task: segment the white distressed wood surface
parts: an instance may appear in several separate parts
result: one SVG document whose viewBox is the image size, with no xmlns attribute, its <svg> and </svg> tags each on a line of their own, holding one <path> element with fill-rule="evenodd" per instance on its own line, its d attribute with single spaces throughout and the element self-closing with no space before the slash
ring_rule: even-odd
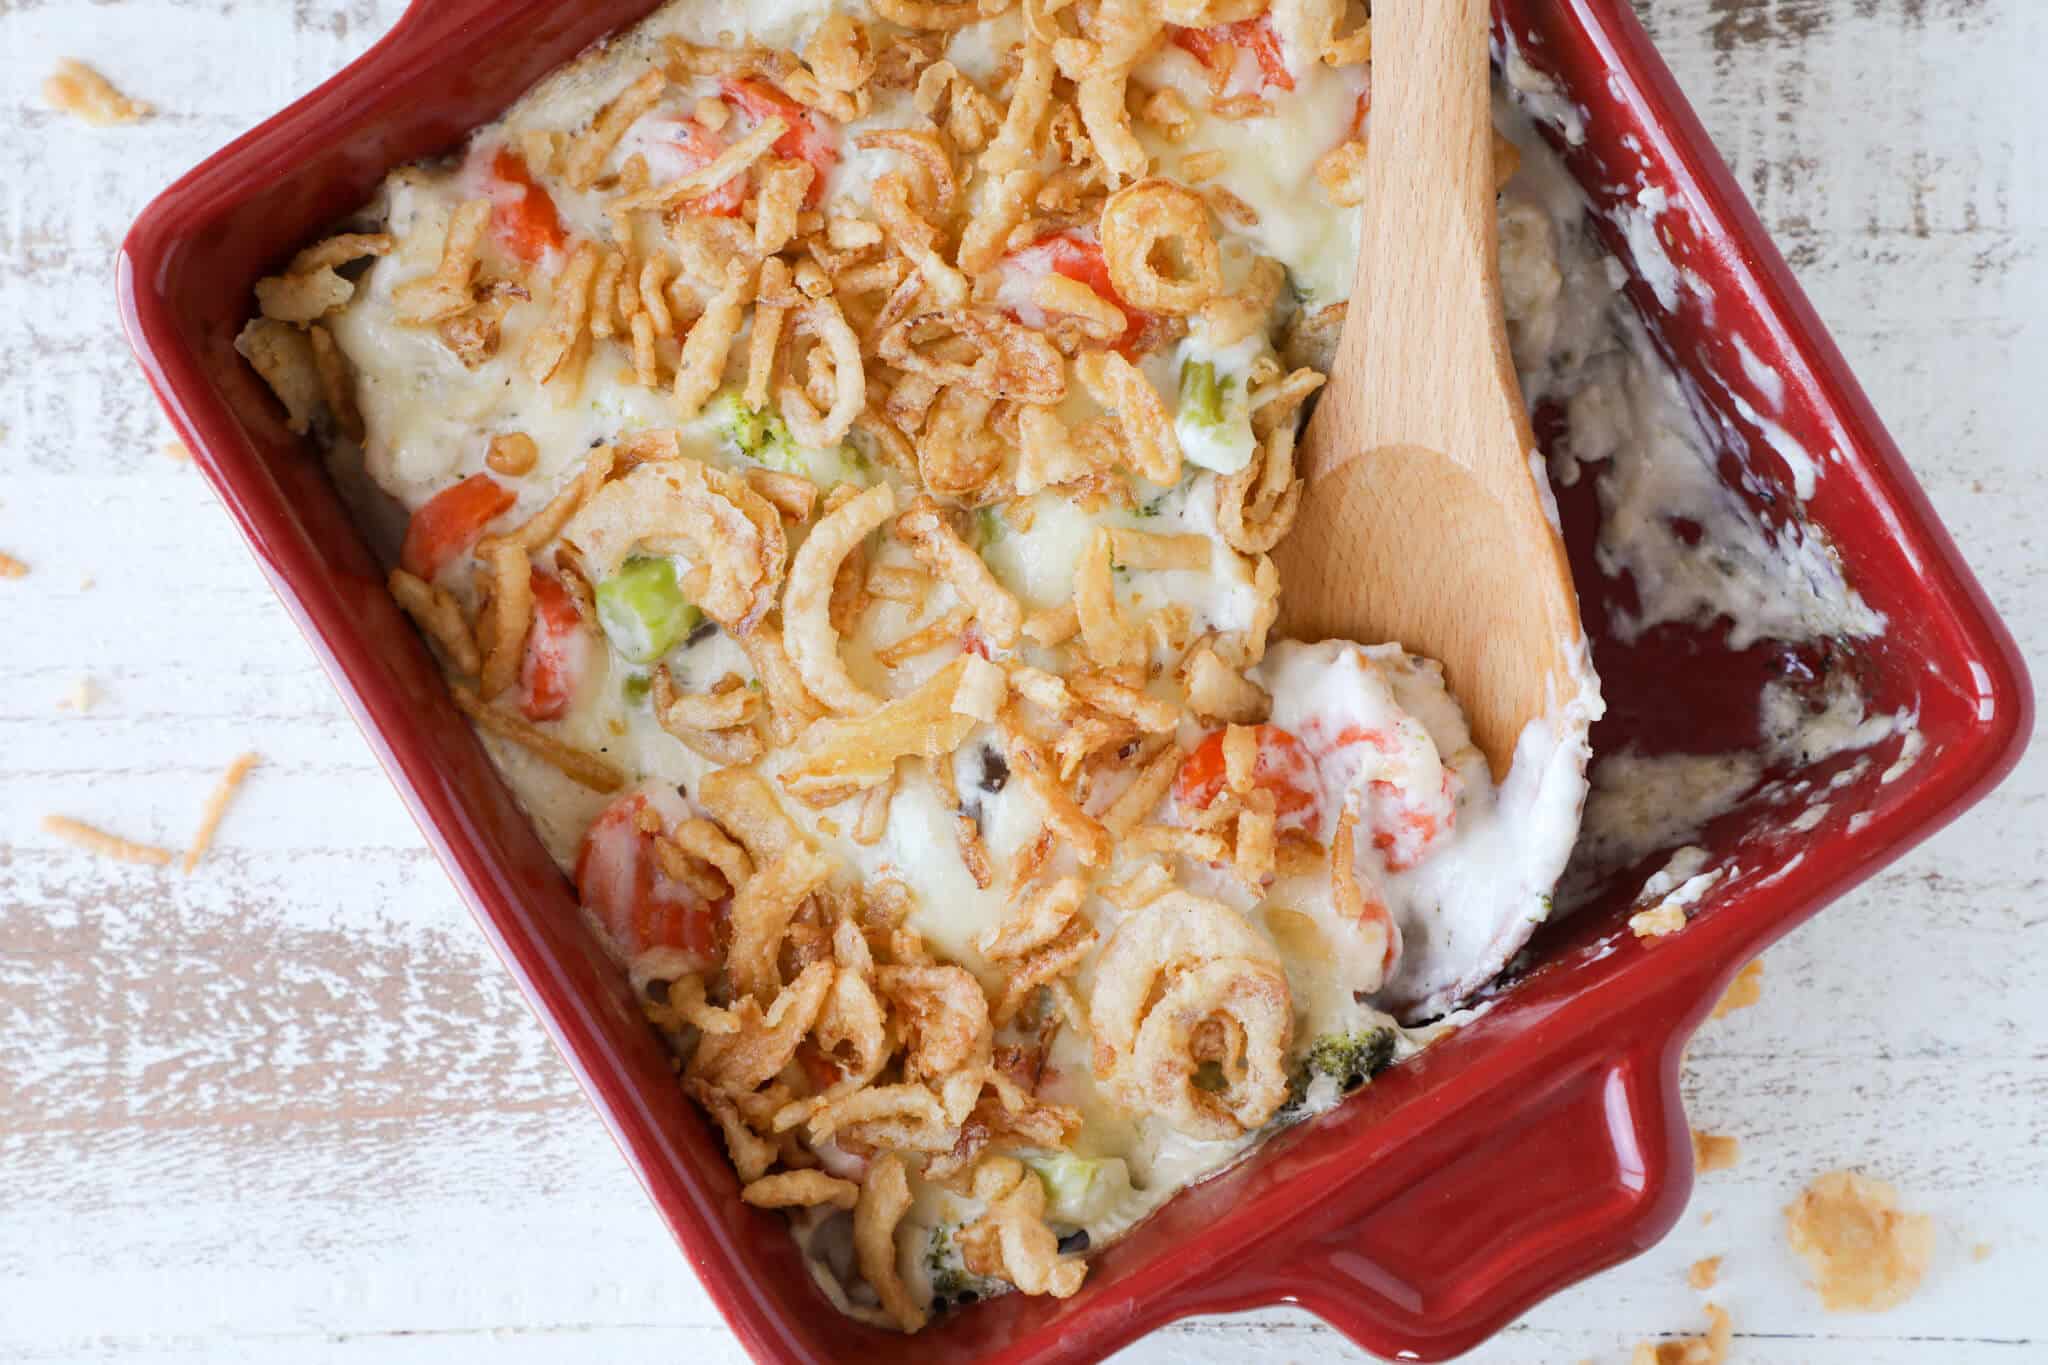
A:
<svg viewBox="0 0 2048 1365">
<path fill-rule="evenodd" d="M 395 20 L 402 0 L 0 0 L 0 547 L 34 566 L 29 579 L 0 583 L 0 1361 L 398 1362 L 646 1358 L 735 1361 L 740 1355 L 545 1039 L 518 1002 L 301 643 L 194 473 L 160 453 L 166 430 L 118 340 L 109 262 L 126 223 L 176 173 L 335 70 Z M 1697 1124 L 1743 1137 L 1740 1166 L 1705 1178 L 1682 1228 L 1652 1254 L 1550 1301 L 1472 1358 L 1492 1364 L 1624 1360 L 1633 1340 L 1702 1326 L 1705 1297 L 1734 1314 L 1738 1360 L 1788 1365 L 1992 1365 L 2048 1356 L 2048 886 L 2039 857 L 2048 816 L 2048 749 L 2040 749 L 1988 804 L 1771 953 L 1763 1004 L 1708 1029 L 1693 1050 L 1687 1091 Z M 2042 132 L 2048 128 L 2048 7 L 2035 0 L 1637 0 L 1668 55 L 2025 648 L 2048 648 L 2040 389 L 2048 361 Z M 1888 1176 L 1939 1222 L 1941 1255 L 1920 1297 L 1884 1317 L 1828 1317 L 1801 1284 L 1778 1231 L 1778 1209 L 1806 1178 L 1840 1162 Z M 199 877 L 109 867 L 54 844 L 36 825 L 52 809 L 172 845 L 184 840 L 216 773 L 244 747 L 266 756 Z M 1255 1363 L 1358 1356 L 1306 1315 L 1281 1311 L 1184 1323 L 1132 1349 L 1127 1360 Z M 162 114 L 138 128 L 94 131 L 41 109 L 39 79 L 64 54 L 90 59 Z M 1725 1253 L 1724 1284 L 1707 1297 L 1685 1287 L 1685 1266 Z M 102 695 L 82 716 L 57 705 L 81 676 Z"/>
</svg>

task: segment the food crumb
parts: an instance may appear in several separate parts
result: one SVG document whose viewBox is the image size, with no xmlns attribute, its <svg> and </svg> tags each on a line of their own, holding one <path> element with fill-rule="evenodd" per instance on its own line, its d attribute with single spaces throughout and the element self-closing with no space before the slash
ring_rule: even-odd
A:
<svg viewBox="0 0 2048 1365">
<path fill-rule="evenodd" d="M 1827 1311 L 1885 1311 L 1902 1303 L 1918 1289 L 1932 1256 L 1935 1232 L 1930 1217 L 1900 1211 L 1896 1189 L 1890 1183 L 1843 1169 L 1818 1176 L 1785 1211 L 1788 1243 L 1807 1263 Z"/>
<path fill-rule="evenodd" d="M 1667 901 L 1651 909 L 1635 913 L 1628 920 L 1629 929 L 1638 939 L 1647 940 L 1659 939 L 1682 930 L 1687 922 L 1684 908 L 1675 902 Z"/>
<path fill-rule="evenodd" d="M 90 710 L 97 700 L 97 689 L 90 677 L 81 677 L 74 680 L 69 690 L 58 702 L 58 709 L 75 711 L 81 714 Z"/>
<path fill-rule="evenodd" d="M 185 855 L 181 870 L 188 875 L 192 872 L 206 853 L 231 801 L 249 772 L 260 760 L 259 755 L 249 752 L 238 756 L 224 774 L 209 798 L 192 844 Z"/>
<path fill-rule="evenodd" d="M 1715 1210 L 1709 1210 L 1703 1213 L 1701 1220 L 1702 1227 L 1711 1225 L 1717 1216 Z"/>
<path fill-rule="evenodd" d="M 81 591 L 88 591 L 92 589 L 96 586 L 96 577 L 91 574 L 86 574 L 81 577 L 79 587 Z"/>
<path fill-rule="evenodd" d="M 1992 1252 L 1992 1247 L 1987 1243 L 1976 1243 L 1972 1249 L 1972 1258 L 1973 1262 L 1981 1263 L 1989 1258 Z"/>
<path fill-rule="evenodd" d="M 190 463 L 192 459 L 191 452 L 182 441 L 175 439 L 169 439 L 162 444 L 162 452 L 172 460 L 179 463 Z"/>
<path fill-rule="evenodd" d="M 169 851 L 159 847 L 128 840 L 69 817 L 51 814 L 43 817 L 42 826 L 46 832 L 74 846 L 111 860 L 154 866 L 165 866 L 171 863 L 174 855 Z"/>
<path fill-rule="evenodd" d="M 152 106 L 125 96 L 98 71 L 83 62 L 67 58 L 59 61 L 55 70 L 44 81 L 42 91 L 45 100 L 52 108 L 75 116 L 94 126 L 111 126 L 135 122 L 154 113 Z"/>
<path fill-rule="evenodd" d="M 0 579 L 18 579 L 26 576 L 29 571 L 28 565 L 21 560 L 4 552 L 0 552 Z"/>
<path fill-rule="evenodd" d="M 1692 1136 L 1695 1166 L 1702 1173 L 1731 1169 L 1739 1158 L 1739 1139 L 1733 1136 L 1712 1134 L 1694 1130 Z"/>
<path fill-rule="evenodd" d="M 1704 1290 L 1713 1288 L 1718 1280 L 1722 1257 L 1716 1256 L 1702 1259 L 1693 1263 L 1688 1272 L 1688 1283 L 1693 1289 Z"/>
<path fill-rule="evenodd" d="M 1751 1007 L 1759 1001 L 1762 988 L 1763 959 L 1759 957 L 1746 964 L 1730 984 L 1713 1010 L 1710 1017 L 1717 1020 L 1735 1011 Z"/>
<path fill-rule="evenodd" d="M 1705 1309 L 1711 1325 L 1704 1337 L 1679 1338 L 1657 1343 L 1643 1342 L 1636 1345 L 1631 1356 L 1631 1365 L 1724 1365 L 1733 1338 L 1729 1315 L 1717 1305 L 1708 1304 Z"/>
</svg>

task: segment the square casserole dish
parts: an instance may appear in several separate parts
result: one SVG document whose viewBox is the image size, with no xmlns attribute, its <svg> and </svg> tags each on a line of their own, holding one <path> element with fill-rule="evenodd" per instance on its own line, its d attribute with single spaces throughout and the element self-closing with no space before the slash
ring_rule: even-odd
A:
<svg viewBox="0 0 2048 1365">
<path fill-rule="evenodd" d="M 2031 689 L 2013 645 L 1632 13 L 1628 0 L 1497 0 L 1498 34 L 1558 91 L 1547 103 L 1584 131 L 1559 147 L 1593 204 L 1597 229 L 1636 276 L 1628 287 L 1655 340 L 1720 428 L 1720 473 L 1771 526 L 1796 534 L 1818 526 L 1887 632 L 1866 642 L 1731 649 L 1727 633 L 1662 626 L 1625 645 L 1605 631 L 1609 602 L 1632 588 L 1600 577 L 1591 552 L 1600 511 L 1589 479 L 1559 492 L 1586 618 L 1610 704 L 1595 751 L 1712 752 L 1756 743 L 1760 685 L 1851 669 L 1872 710 L 1914 712 L 1924 750 L 1899 766 L 1899 736 L 1836 788 L 1817 828 L 1781 795 L 1842 774 L 1848 755 L 1785 771 L 1699 837 L 1724 869 L 1685 932 L 1650 950 L 1624 927 L 1634 893 L 1662 855 L 1616 873 L 1587 907 L 1545 929 L 1489 1011 L 1322 1118 L 1285 1131 L 1094 1259 L 1088 1285 L 1070 1301 L 1012 1295 L 938 1320 L 914 1347 L 926 1361 L 1092 1361 L 1179 1316 L 1299 1303 L 1377 1354 L 1435 1361 L 1467 1350 L 1553 1292 L 1650 1247 L 1676 1221 L 1691 1191 L 1690 1141 L 1676 1086 L 1680 1048 L 1735 972 L 1769 943 L 1958 815 L 2011 769 L 2030 730 Z M 654 1034 L 576 912 L 571 891 L 458 711 L 331 483 L 233 348 L 258 276 L 366 200 L 390 167 L 450 150 L 552 68 L 654 8 L 655 0 L 417 0 L 389 36 L 351 68 L 207 161 L 153 202 L 129 234 L 117 266 L 124 323 L 150 383 L 458 886 L 741 1342 L 759 1360 L 829 1362 L 899 1359 L 904 1341 L 831 1312 L 775 1215 L 744 1207 L 717 1133 L 677 1087 Z M 1669 196 L 1652 243 L 1620 230 L 1645 187 Z M 1779 449 L 1826 452 L 1809 499 Z M 1647 282 L 1628 245 L 1660 255 Z"/>
</svg>

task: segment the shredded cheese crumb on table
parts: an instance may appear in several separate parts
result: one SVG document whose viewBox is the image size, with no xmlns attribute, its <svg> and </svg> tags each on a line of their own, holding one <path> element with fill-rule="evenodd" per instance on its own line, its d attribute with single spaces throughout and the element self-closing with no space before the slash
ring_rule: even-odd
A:
<svg viewBox="0 0 2048 1365">
<path fill-rule="evenodd" d="M 1760 1000 L 1762 990 L 1763 960 L 1760 956 L 1746 964 L 1731 983 L 1712 1011 L 1711 1018 L 1718 1020 L 1733 1012 L 1753 1006 Z"/>
<path fill-rule="evenodd" d="M 152 106 L 124 95 L 103 75 L 85 63 L 69 58 L 59 61 L 56 69 L 43 83 L 43 97 L 51 107 L 79 118 L 95 126 L 113 126 L 134 122 L 153 114 Z"/>
</svg>

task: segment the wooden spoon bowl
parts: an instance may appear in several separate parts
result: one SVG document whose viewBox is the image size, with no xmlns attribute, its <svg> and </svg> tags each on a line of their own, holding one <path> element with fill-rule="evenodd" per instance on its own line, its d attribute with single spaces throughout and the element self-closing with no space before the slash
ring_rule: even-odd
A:
<svg viewBox="0 0 2048 1365">
<path fill-rule="evenodd" d="M 1280 629 L 1295 638 L 1397 641 L 1412 652 L 1438 659 L 1497 780 L 1506 775 L 1523 728 L 1577 693 L 1584 635 L 1563 543 L 1549 512 L 1543 471 L 1508 347 L 1499 285 L 1495 196 L 1492 179 L 1487 0 L 1376 0 L 1374 94 L 1358 267 L 1335 361 L 1301 447 L 1307 490 L 1296 527 L 1274 552 L 1284 583 Z"/>
</svg>

